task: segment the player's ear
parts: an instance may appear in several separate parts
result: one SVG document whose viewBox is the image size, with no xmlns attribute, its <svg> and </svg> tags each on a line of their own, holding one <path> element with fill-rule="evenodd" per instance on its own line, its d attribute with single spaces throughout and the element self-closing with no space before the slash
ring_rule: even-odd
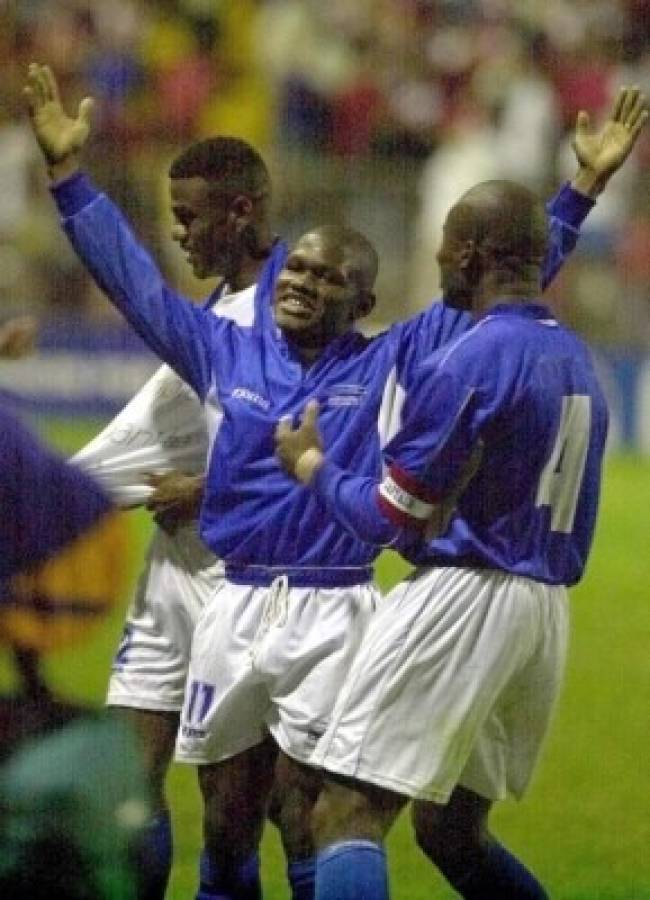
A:
<svg viewBox="0 0 650 900">
<path fill-rule="evenodd" d="M 230 204 L 228 212 L 229 220 L 236 234 L 240 234 L 246 227 L 249 223 L 253 208 L 253 204 L 251 199 L 245 195 L 239 195 L 234 198 Z"/>
<path fill-rule="evenodd" d="M 376 303 L 376 297 L 375 293 L 367 289 L 360 289 L 357 295 L 354 307 L 354 319 L 357 319 L 365 317 L 371 313 Z"/>
<path fill-rule="evenodd" d="M 465 271 L 470 269 L 475 265 L 478 249 L 476 242 L 472 239 L 467 239 L 458 250 L 457 263 L 459 269 Z"/>
</svg>

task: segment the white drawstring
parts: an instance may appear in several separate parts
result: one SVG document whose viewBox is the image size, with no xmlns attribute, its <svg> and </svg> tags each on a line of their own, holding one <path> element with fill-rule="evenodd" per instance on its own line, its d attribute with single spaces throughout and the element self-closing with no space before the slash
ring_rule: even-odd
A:
<svg viewBox="0 0 650 900">
<path fill-rule="evenodd" d="M 251 644 L 250 652 L 253 656 L 255 651 L 272 627 L 282 627 L 286 624 L 288 615 L 289 587 L 288 575 L 283 575 L 275 578 L 269 586 L 267 596 L 264 602 L 261 619 Z"/>
</svg>

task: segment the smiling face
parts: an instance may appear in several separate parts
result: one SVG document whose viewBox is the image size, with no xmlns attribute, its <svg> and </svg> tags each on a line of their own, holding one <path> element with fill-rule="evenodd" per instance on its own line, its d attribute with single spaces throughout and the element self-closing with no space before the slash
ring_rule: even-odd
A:
<svg viewBox="0 0 650 900">
<path fill-rule="evenodd" d="M 274 298 L 274 312 L 277 325 L 296 343 L 305 347 L 323 347 L 330 341 L 348 331 L 355 319 L 369 311 L 374 296 L 363 285 L 363 273 L 355 262 L 354 255 L 345 239 L 325 230 L 317 230 L 304 235 L 293 247 L 277 280 Z"/>
<path fill-rule="evenodd" d="M 201 177 L 172 178 L 170 182 L 171 206 L 174 219 L 172 237 L 185 253 L 196 277 L 201 279 L 216 276 L 228 277 L 238 250 L 236 237 L 230 212 L 231 197 L 219 193 L 217 188 Z"/>
</svg>

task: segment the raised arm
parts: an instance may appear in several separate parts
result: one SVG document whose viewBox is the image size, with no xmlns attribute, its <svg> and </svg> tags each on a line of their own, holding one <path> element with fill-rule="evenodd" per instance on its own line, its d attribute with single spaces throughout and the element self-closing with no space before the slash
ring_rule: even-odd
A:
<svg viewBox="0 0 650 900">
<path fill-rule="evenodd" d="M 575 248 L 582 223 L 593 207 L 599 195 L 605 190 L 610 179 L 621 167 L 630 154 L 648 118 L 647 97 L 636 87 L 622 87 L 619 92 L 608 117 L 599 129 L 594 129 L 587 111 L 582 111 L 578 114 L 572 144 L 579 167 L 571 182 L 563 186 L 547 205 L 550 229 L 550 244 L 544 266 L 542 281 L 544 289 L 553 280 L 567 257 Z"/>
<path fill-rule="evenodd" d="M 585 110 L 578 113 L 572 145 L 580 168 L 571 183 L 575 190 L 595 200 L 606 187 L 610 179 L 621 167 L 630 154 L 648 118 L 647 98 L 638 87 L 623 87 L 619 91 L 609 115 L 599 130 L 594 130 L 589 115 Z"/>
<path fill-rule="evenodd" d="M 104 292 L 156 354 L 167 363 L 204 398 L 210 384 L 210 334 L 219 326 L 217 318 L 180 297 L 166 285 L 155 263 L 136 239 L 122 214 L 108 198 L 97 191 L 79 169 L 79 155 L 89 135 L 92 101 L 89 97 L 81 101 L 76 119 L 67 115 L 62 106 L 56 81 L 48 67 L 32 64 L 29 68 L 28 81 L 25 91 L 33 130 L 54 181 L 52 192 L 60 212 L 65 230 L 76 252 Z"/>
</svg>

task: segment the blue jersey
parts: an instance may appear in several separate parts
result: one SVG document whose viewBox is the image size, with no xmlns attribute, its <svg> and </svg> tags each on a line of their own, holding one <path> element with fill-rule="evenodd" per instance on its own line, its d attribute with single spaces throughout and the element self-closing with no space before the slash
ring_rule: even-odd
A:
<svg viewBox="0 0 650 900">
<path fill-rule="evenodd" d="M 254 325 L 245 329 L 182 300 L 167 287 L 147 253 L 137 244 L 121 214 L 105 196 L 97 193 L 85 179 L 77 177 L 55 191 L 69 239 L 98 282 L 150 347 L 193 387 L 203 401 L 220 403 L 225 415 L 210 458 L 200 528 L 203 541 L 225 561 L 228 578 L 249 583 L 266 583 L 279 572 L 290 574 L 295 584 L 332 585 L 367 581 L 377 552 L 375 546 L 349 533 L 335 518 L 326 515 L 321 501 L 286 475 L 275 457 L 274 432 L 279 417 L 299 415 L 310 398 L 320 400 L 324 437 L 335 461 L 375 478 L 381 470 L 380 422 L 383 408 L 391 402 L 390 383 L 407 386 L 418 361 L 470 327 L 470 317 L 437 303 L 411 321 L 399 324 L 371 340 L 353 331 L 334 341 L 311 367 L 303 366 L 272 321 L 271 302 L 274 267 L 260 281 L 255 305 L 259 312 Z M 576 242 L 577 230 L 572 222 L 565 227 L 556 225 L 551 266 Z M 575 217 L 579 221 L 591 205 L 585 200 L 584 212 L 577 203 Z"/>
<path fill-rule="evenodd" d="M 98 522 L 112 507 L 109 500 L 91 478 L 69 464 L 48 448 L 40 444 L 18 420 L 0 408 L 0 580 L 26 570 L 47 559 Z"/>
<path fill-rule="evenodd" d="M 404 406 L 404 428 L 385 450 L 389 473 L 376 492 L 367 481 L 346 479 L 331 466 L 318 473 L 317 490 L 328 499 L 330 508 L 346 506 L 347 524 L 369 533 L 368 520 L 377 520 L 376 532 L 383 538 L 400 537 L 402 551 L 414 564 L 496 568 L 549 583 L 573 585 L 582 574 L 592 540 L 599 497 L 601 469 L 607 430 L 607 409 L 587 348 L 575 335 L 560 325 L 544 306 L 524 303 L 499 305 L 452 345 L 432 355 L 419 371 L 419 377 Z M 426 542 L 397 533 L 401 527 L 425 522 L 434 506 L 452 493 L 480 441 L 480 466 L 459 498 L 456 512 L 443 535 Z"/>
</svg>

